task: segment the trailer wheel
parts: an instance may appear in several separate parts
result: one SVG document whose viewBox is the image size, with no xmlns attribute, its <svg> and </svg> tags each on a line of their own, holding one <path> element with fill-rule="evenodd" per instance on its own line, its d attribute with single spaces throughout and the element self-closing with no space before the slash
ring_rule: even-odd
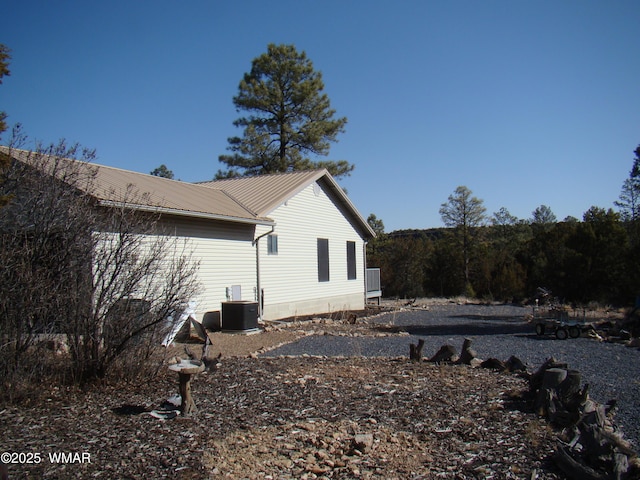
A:
<svg viewBox="0 0 640 480">
<path fill-rule="evenodd" d="M 535 329 L 537 335 L 544 335 L 545 331 L 545 325 L 541 323 L 537 323 Z"/>
<path fill-rule="evenodd" d="M 557 339 L 564 340 L 568 338 L 568 332 L 566 328 L 562 327 L 556 330 L 555 335 Z"/>
<path fill-rule="evenodd" d="M 571 338 L 576 338 L 580 337 L 581 332 L 579 327 L 575 326 L 570 326 L 568 330 L 568 333 Z"/>
</svg>

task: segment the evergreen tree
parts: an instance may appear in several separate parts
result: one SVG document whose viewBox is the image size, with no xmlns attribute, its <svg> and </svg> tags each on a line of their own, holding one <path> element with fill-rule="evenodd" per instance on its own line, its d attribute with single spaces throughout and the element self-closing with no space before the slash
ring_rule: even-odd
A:
<svg viewBox="0 0 640 480">
<path fill-rule="evenodd" d="M 552 211 L 550 207 L 546 205 L 541 205 L 532 212 L 532 216 L 531 223 L 533 224 L 545 226 L 556 223 L 557 219 L 555 215 Z"/>
<path fill-rule="evenodd" d="M 472 296 L 473 292 L 470 280 L 470 264 L 472 251 L 478 237 L 478 227 L 482 226 L 485 222 L 485 208 L 482 200 L 472 196 L 472 191 L 465 186 L 458 186 L 452 195 L 448 196 L 448 202 L 442 204 L 439 212 L 445 226 L 453 228 L 462 253 L 463 261 L 463 265 L 462 269 L 465 283 L 465 294 Z"/>
<path fill-rule="evenodd" d="M 624 181 L 619 201 L 613 203 L 618 207 L 623 220 L 629 222 L 634 222 L 640 218 L 640 145 L 634 150 L 635 158 L 628 178 Z"/>
<path fill-rule="evenodd" d="M 225 178 L 237 176 L 252 176 L 264 174 L 321 168 L 325 168 L 335 177 L 347 176 L 355 167 L 346 161 L 313 161 L 308 156 L 325 156 L 329 154 L 330 146 L 344 130 L 347 118 L 334 118 L 335 110 L 331 109 L 329 98 L 325 93 L 321 73 L 314 70 L 313 65 L 304 52 L 298 52 L 294 46 L 269 44 L 267 52 L 253 60 L 251 71 L 245 74 L 239 85 L 239 92 L 232 100 L 237 110 L 248 113 L 234 121 L 234 125 L 243 129 L 243 136 L 228 138 L 230 155 L 221 155 L 218 160 L 227 166 L 227 171 L 219 170 L 215 178 Z"/>
<path fill-rule="evenodd" d="M 583 302 L 592 301 L 624 301 L 638 285 L 631 285 L 627 263 L 628 247 L 628 236 L 620 219 L 620 215 L 611 209 L 607 210 L 593 206 L 584 215 L 582 223 L 578 224 L 576 231 L 568 240 L 568 246 L 576 252 L 576 264 L 566 270 L 572 276 L 574 291 L 567 291 L 573 298 Z"/>
<path fill-rule="evenodd" d="M 167 168 L 165 164 L 161 164 L 161 165 L 150 172 L 151 175 L 165 178 L 172 179 L 174 178 L 174 173 L 170 170 Z"/>
<path fill-rule="evenodd" d="M 518 261 L 518 255 L 524 248 L 531 235 L 531 228 L 527 222 L 512 215 L 503 206 L 499 211 L 494 213 L 491 222 L 492 226 L 489 230 L 490 245 L 486 257 L 492 260 L 491 283 L 492 294 L 496 299 L 505 300 L 522 297 L 525 293 L 526 276 L 524 266 Z"/>
<path fill-rule="evenodd" d="M 372 213 L 368 216 L 367 221 L 367 222 L 376 234 L 378 236 L 384 234 L 385 227 L 383 222 L 380 218 L 379 220 L 376 215 Z"/>
<path fill-rule="evenodd" d="M 2 84 L 2 78 L 11 74 L 8 67 L 8 62 L 10 58 L 9 49 L 4 45 L 0 43 L 0 84 Z M 4 172 L 9 168 L 10 158 L 6 155 L 0 152 L 0 183 L 3 180 Z M 0 139 L 3 132 L 7 129 L 7 125 L 5 121 L 7 115 L 4 111 L 0 111 Z M 9 202 L 10 198 L 9 196 L 0 196 L 0 208 Z"/>
</svg>

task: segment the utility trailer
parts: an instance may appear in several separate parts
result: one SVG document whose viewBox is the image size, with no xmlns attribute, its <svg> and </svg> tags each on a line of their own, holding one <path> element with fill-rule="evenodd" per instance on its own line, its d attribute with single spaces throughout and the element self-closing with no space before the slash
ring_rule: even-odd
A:
<svg viewBox="0 0 640 480">
<path fill-rule="evenodd" d="M 552 296 L 552 292 L 548 289 L 540 286 L 538 289 L 532 316 L 536 334 L 540 336 L 547 334 L 552 334 L 558 339 L 564 340 L 568 338 L 578 338 L 585 331 L 594 329 L 593 324 L 586 321 L 586 315 L 584 311 L 582 318 L 577 315 L 570 317 L 569 311 L 557 298 Z"/>
<path fill-rule="evenodd" d="M 535 325 L 536 334 L 540 336 L 547 334 L 553 334 L 557 339 L 564 340 L 570 338 L 577 338 L 581 336 L 582 332 L 593 329 L 593 325 L 583 319 L 576 317 L 570 317 L 568 311 L 561 307 L 541 307 L 535 306 L 533 313 L 533 322 Z"/>
</svg>

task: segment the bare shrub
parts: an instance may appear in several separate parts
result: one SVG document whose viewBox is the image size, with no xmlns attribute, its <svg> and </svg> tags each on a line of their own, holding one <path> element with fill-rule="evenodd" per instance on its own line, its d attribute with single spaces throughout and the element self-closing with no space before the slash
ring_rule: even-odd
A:
<svg viewBox="0 0 640 480">
<path fill-rule="evenodd" d="M 198 292 L 197 263 L 191 256 L 188 242 L 168 234 L 159 214 L 140 212 L 131 206 L 144 205 L 145 197 L 132 186 L 120 193 L 121 199 L 104 207 L 98 200 L 98 167 L 87 163 L 94 158 L 94 152 L 61 141 L 57 144 L 38 148 L 33 152 L 8 148 L 3 153 L 13 159 L 0 185 L 0 195 L 9 195 L 12 201 L 0 210 L 0 370 L 6 389 L 24 383 L 24 374 L 36 378 L 50 374 L 53 364 L 65 359 L 63 372 L 78 382 L 104 377 L 116 363 L 120 372 L 136 371 L 178 319 L 181 308 Z M 38 355 L 42 342 L 55 337 L 63 346 L 61 355 Z"/>
</svg>

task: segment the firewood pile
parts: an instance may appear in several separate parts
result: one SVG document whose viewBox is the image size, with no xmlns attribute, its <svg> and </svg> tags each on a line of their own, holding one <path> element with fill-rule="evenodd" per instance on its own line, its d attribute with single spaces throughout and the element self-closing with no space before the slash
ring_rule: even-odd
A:
<svg viewBox="0 0 640 480">
<path fill-rule="evenodd" d="M 534 408 L 539 415 L 547 418 L 550 422 L 563 430 L 563 435 L 553 460 L 570 478 L 599 480 L 610 479 L 637 478 L 640 473 L 640 463 L 632 446 L 616 428 L 613 419 L 613 410 L 616 404 L 613 400 L 604 405 L 593 401 L 588 395 L 589 385 L 581 386 L 581 376 L 578 371 L 569 369 L 567 365 L 552 358 L 544 363 L 537 372 L 530 377 L 530 392 L 534 399 Z"/>
<path fill-rule="evenodd" d="M 524 364 L 515 355 L 504 361 L 493 358 L 481 361 L 472 347 L 470 339 L 464 339 L 461 354 L 457 355 L 455 347 L 444 344 L 427 362 L 463 364 L 505 372 L 517 373 L 529 378 L 529 389 L 528 396 L 535 412 L 562 431 L 552 460 L 569 478 L 577 480 L 598 480 L 640 478 L 640 460 L 632 445 L 625 439 L 614 423 L 613 414 L 616 402 L 612 400 L 603 405 L 589 399 L 589 384 L 582 385 L 580 372 L 568 368 L 567 364 L 558 362 L 551 357 L 535 373 L 529 374 Z M 423 340 L 419 340 L 418 344 L 410 344 L 410 360 L 414 362 L 422 361 Z"/>
</svg>

